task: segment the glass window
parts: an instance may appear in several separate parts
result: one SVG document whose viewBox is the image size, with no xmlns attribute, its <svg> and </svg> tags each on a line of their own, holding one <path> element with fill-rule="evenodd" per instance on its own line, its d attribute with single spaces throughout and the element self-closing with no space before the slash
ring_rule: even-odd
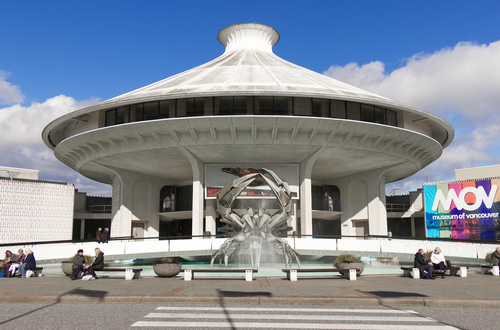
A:
<svg viewBox="0 0 500 330">
<path fill-rule="evenodd" d="M 311 116 L 312 114 L 312 102 L 310 98 L 307 98 L 297 97 L 293 99 L 294 105 L 294 115 L 301 116 Z"/>
<path fill-rule="evenodd" d="M 329 115 L 333 118 L 346 118 L 345 101 L 337 100 L 331 100 L 330 103 L 331 114 Z"/>
<path fill-rule="evenodd" d="M 153 101 L 155 102 L 150 102 L 144 103 L 144 120 L 152 120 L 157 119 L 159 118 L 158 111 L 158 101 Z"/>
<path fill-rule="evenodd" d="M 273 114 L 278 115 L 283 115 L 287 116 L 292 114 L 292 99 L 289 97 L 274 97 L 274 105 Z"/>
<path fill-rule="evenodd" d="M 385 109 L 377 107 L 375 107 L 375 123 L 384 124 L 386 123 L 385 113 Z"/>
<path fill-rule="evenodd" d="M 128 106 L 126 107 L 121 107 L 117 109 L 116 122 L 116 124 L 121 124 L 127 122 L 128 122 Z"/>
<path fill-rule="evenodd" d="M 166 100 L 168 101 L 160 101 L 159 106 L 159 118 L 170 118 L 170 104 L 172 101 L 170 100 Z"/>
<path fill-rule="evenodd" d="M 374 107 L 371 105 L 362 104 L 361 106 L 362 118 L 363 121 L 372 122 L 376 121 L 375 120 L 374 115 Z"/>
<path fill-rule="evenodd" d="M 133 105 L 130 106 L 131 123 L 133 121 L 140 121 L 144 120 L 143 104 L 141 103 Z"/>
<path fill-rule="evenodd" d="M 253 97 L 234 97 L 234 114 L 237 115 L 245 115 L 248 113 L 248 109 L 251 109 L 253 105 L 252 102 Z"/>
<path fill-rule="evenodd" d="M 105 122 L 105 126 L 109 126 L 117 124 L 116 123 L 116 109 L 112 109 L 114 110 L 110 110 L 106 111 Z"/>
<path fill-rule="evenodd" d="M 395 111 L 389 110 L 387 108 L 386 114 L 387 112 L 387 125 L 396 126 L 397 126 L 397 113 Z"/>
<path fill-rule="evenodd" d="M 256 113 L 263 115 L 274 115 L 273 102 L 274 104 L 272 95 L 271 97 L 258 97 L 258 112 Z"/>
<path fill-rule="evenodd" d="M 215 100 L 215 114 L 218 115 L 229 115 L 233 113 L 233 97 L 216 97 Z"/>
<path fill-rule="evenodd" d="M 329 100 L 325 99 L 314 99 L 316 98 L 312 99 L 312 116 L 317 117 L 329 117 L 329 111 L 330 113 L 329 104 Z"/>
<path fill-rule="evenodd" d="M 361 118 L 360 113 L 360 104 L 358 103 L 350 102 L 346 102 L 347 113 L 346 115 L 347 119 L 358 120 L 362 119 Z"/>
<path fill-rule="evenodd" d="M 176 103 L 176 117 L 185 117 L 186 115 L 187 99 L 178 99 Z"/>
</svg>

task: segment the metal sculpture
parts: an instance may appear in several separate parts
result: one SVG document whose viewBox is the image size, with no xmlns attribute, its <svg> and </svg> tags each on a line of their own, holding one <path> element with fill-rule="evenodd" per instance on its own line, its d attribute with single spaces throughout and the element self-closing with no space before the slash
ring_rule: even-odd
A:
<svg viewBox="0 0 500 330">
<path fill-rule="evenodd" d="M 228 233 L 230 236 L 212 256 L 211 263 L 212 268 L 215 259 L 219 258 L 220 264 L 223 257 L 226 268 L 230 257 L 240 252 L 243 247 L 250 253 L 252 268 L 259 268 L 263 242 L 281 250 L 285 259 L 285 267 L 291 266 L 294 257 L 300 269 L 300 261 L 297 252 L 283 239 L 278 237 L 293 229 L 287 225 L 290 214 L 292 204 L 291 194 L 288 184 L 280 179 L 273 171 L 266 169 L 260 169 L 255 172 L 228 182 L 217 194 L 217 211 L 222 217 L 221 221 L 227 224 L 218 231 Z M 280 205 L 280 210 L 271 215 L 263 208 L 256 210 L 249 207 L 242 216 L 232 210 L 232 204 L 243 191 L 257 179 L 265 181 L 276 197 Z"/>
</svg>

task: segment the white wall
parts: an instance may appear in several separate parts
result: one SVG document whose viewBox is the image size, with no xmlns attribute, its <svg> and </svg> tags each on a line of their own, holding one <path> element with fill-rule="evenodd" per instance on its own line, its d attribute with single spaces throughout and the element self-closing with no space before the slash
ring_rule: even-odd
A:
<svg viewBox="0 0 500 330">
<path fill-rule="evenodd" d="M 438 245 L 446 257 L 454 257 L 477 258 L 482 261 L 487 253 L 491 252 L 497 247 L 498 243 L 487 244 L 471 243 L 439 242 L 420 240 L 400 240 L 394 239 L 390 241 L 386 239 L 377 240 L 373 239 L 364 240 L 350 239 L 321 239 L 299 238 L 287 238 L 286 240 L 293 249 L 300 250 L 301 254 L 307 254 L 309 250 L 312 256 L 323 251 L 337 251 L 341 254 L 345 251 L 359 251 L 358 256 L 362 256 L 363 252 L 381 252 L 385 255 L 392 253 L 398 253 L 415 254 L 420 247 L 427 251 L 432 250 Z M 117 256 L 131 254 L 192 251 L 208 251 L 215 252 L 223 243 L 226 239 L 214 238 L 207 239 L 177 240 L 111 241 L 106 244 L 96 244 L 95 242 L 73 243 L 40 244 L 30 245 L 35 254 L 37 260 L 65 259 L 73 256 L 79 248 L 83 249 L 85 255 L 93 255 L 95 247 L 99 247 L 107 255 Z M 6 250 L 16 251 L 20 248 L 28 247 L 14 244 L 2 247 Z"/>
<path fill-rule="evenodd" d="M 33 181 L 24 181 L 0 179 L 0 243 L 25 242 L 60 240 L 68 240 L 72 239 L 74 200 L 74 184 L 61 184 Z"/>
</svg>

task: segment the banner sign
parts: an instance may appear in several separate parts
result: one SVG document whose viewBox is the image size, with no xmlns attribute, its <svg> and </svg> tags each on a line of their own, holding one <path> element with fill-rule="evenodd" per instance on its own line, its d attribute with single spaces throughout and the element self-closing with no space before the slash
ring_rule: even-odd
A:
<svg viewBox="0 0 500 330">
<path fill-rule="evenodd" d="M 291 193 L 293 199 L 298 199 L 299 185 L 299 170 L 298 165 L 294 164 L 284 165 L 286 164 L 268 164 L 264 165 L 248 164 L 207 164 L 205 167 L 205 198 L 210 199 L 215 199 L 218 192 L 227 182 L 252 173 L 257 173 L 260 168 L 265 168 L 274 172 L 280 179 L 288 184 L 290 189 Z M 239 196 L 241 198 L 247 198 L 272 199 L 276 198 L 273 192 L 266 182 L 261 178 L 257 177 Z M 269 174 L 267 177 L 270 178 Z"/>
<path fill-rule="evenodd" d="M 434 238 L 444 238 L 490 240 L 500 240 L 500 226 L 499 222 L 500 204 L 500 179 L 489 179 L 473 181 L 441 183 L 423 186 L 424 194 L 425 215 L 427 232 L 427 237 Z"/>
</svg>

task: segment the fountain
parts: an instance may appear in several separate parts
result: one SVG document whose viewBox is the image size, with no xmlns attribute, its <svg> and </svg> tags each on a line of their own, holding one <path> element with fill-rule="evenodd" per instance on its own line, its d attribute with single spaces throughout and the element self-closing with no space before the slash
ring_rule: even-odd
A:
<svg viewBox="0 0 500 330">
<path fill-rule="evenodd" d="M 287 231 L 293 230 L 287 223 L 290 218 L 291 204 L 291 196 L 288 184 L 280 179 L 273 171 L 266 169 L 259 169 L 254 173 L 248 174 L 234 180 L 229 181 L 217 194 L 217 211 L 222 217 L 221 222 L 227 224 L 218 231 L 226 233 L 230 236 L 214 254 L 211 259 L 211 268 L 218 257 L 220 265 L 224 259 L 224 263 L 227 269 L 229 260 L 237 257 L 249 256 L 252 268 L 260 268 L 263 255 L 276 255 L 276 250 L 280 250 L 285 259 L 285 268 L 291 267 L 293 258 L 296 259 L 298 267 L 300 268 L 300 261 L 297 253 L 281 236 L 285 236 Z M 232 209 L 232 204 L 245 189 L 257 179 L 263 180 L 271 189 L 280 205 L 280 209 L 272 214 L 262 207 L 257 210 L 250 207 L 240 215 Z"/>
</svg>

